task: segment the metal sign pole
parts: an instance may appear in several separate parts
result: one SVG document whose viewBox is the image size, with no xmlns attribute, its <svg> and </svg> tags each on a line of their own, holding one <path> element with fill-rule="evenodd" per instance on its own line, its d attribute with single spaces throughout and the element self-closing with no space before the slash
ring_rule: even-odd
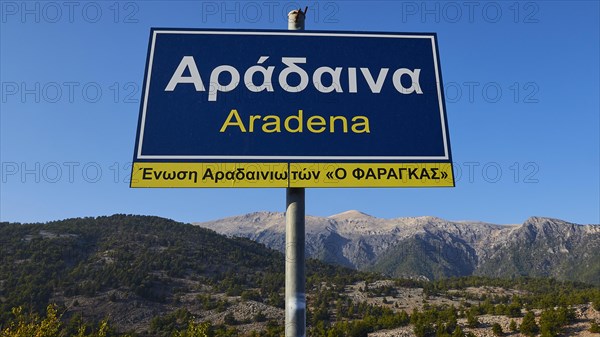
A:
<svg viewBox="0 0 600 337">
<path fill-rule="evenodd" d="M 285 337 L 305 337 L 306 315 L 305 284 L 305 188 L 286 188 L 286 239 L 285 274 Z"/>
<path fill-rule="evenodd" d="M 285 270 L 285 337 L 306 337 L 306 306 L 305 283 L 305 188 L 286 188 L 286 235 Z M 305 22 L 305 16 L 307 9 L 306 7 L 304 11 L 300 10 L 295 10 L 288 13 L 288 30 L 304 30 Z"/>
</svg>

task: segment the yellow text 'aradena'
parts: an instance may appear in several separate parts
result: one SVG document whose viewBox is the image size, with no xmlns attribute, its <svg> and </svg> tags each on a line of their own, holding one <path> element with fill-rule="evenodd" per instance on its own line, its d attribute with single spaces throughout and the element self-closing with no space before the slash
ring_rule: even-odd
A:
<svg viewBox="0 0 600 337">
<path fill-rule="evenodd" d="M 384 163 L 153 163 L 139 162 L 134 164 L 131 180 L 131 187 L 142 188 L 240 188 L 325 187 L 333 188 L 338 187 L 451 187 L 455 185 L 451 163 L 396 163 L 392 164 Z"/>
</svg>

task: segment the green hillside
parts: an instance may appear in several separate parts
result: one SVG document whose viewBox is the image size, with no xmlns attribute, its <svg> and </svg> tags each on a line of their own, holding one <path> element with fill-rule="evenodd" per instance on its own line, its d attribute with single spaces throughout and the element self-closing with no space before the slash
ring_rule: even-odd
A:
<svg viewBox="0 0 600 337">
<path fill-rule="evenodd" d="M 40 224 L 0 223 L 0 337 L 88 337 L 143 336 L 162 337 L 283 336 L 284 255 L 250 240 L 223 236 L 207 229 L 162 218 L 146 216 L 114 215 L 105 217 L 71 219 Z M 591 329 L 600 306 L 600 289 L 590 285 L 529 278 L 505 280 L 476 277 L 446 279 L 430 282 L 405 279 L 387 279 L 377 274 L 363 273 L 310 260 L 307 264 L 307 321 L 309 336 L 340 337 L 349 336 L 366 337 L 369 333 L 388 329 L 398 336 L 413 332 L 420 336 L 449 335 L 459 328 L 476 333 L 490 333 L 491 325 L 476 325 L 477 317 L 500 324 L 507 332 L 509 317 L 520 320 L 524 309 L 538 309 L 545 318 L 568 312 L 570 319 L 550 328 L 561 331 L 575 322 L 572 313 L 577 307 L 578 321 Z M 382 260 L 382 268 L 400 270 L 417 269 L 420 274 L 440 278 L 459 274 L 472 267 L 471 254 L 464 254 L 462 241 L 417 240 L 409 242 Z M 421 259 L 410 258 L 421 254 Z"/>
<path fill-rule="evenodd" d="M 204 287 L 209 292 L 222 292 L 232 296 L 243 296 L 283 309 L 284 261 L 282 254 L 249 240 L 237 238 L 228 238 L 206 229 L 158 217 L 144 216 L 114 215 L 94 218 L 78 218 L 39 224 L 0 223 L 0 325 L 11 317 L 11 308 L 21 306 L 38 313 L 44 313 L 48 303 L 57 303 L 67 310 L 67 317 L 77 310 L 77 305 L 82 299 L 103 297 L 109 302 L 146 308 L 156 314 L 171 310 L 181 295 L 190 292 L 202 293 Z M 307 265 L 309 286 L 324 279 L 335 279 L 345 284 L 354 281 L 360 274 L 341 268 L 310 260 Z M 99 321 L 111 313 L 96 309 L 93 314 L 85 313 L 90 320 Z"/>
</svg>

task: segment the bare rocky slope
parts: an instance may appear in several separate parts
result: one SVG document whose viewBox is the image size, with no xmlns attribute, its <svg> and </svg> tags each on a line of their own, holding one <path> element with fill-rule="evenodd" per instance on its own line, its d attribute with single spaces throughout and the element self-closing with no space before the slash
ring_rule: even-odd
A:
<svg viewBox="0 0 600 337">
<path fill-rule="evenodd" d="M 307 255 L 328 262 L 361 270 L 381 272 L 390 276 L 435 279 L 457 276 L 482 275 L 497 277 L 536 276 L 548 276 L 563 280 L 600 284 L 600 225 L 579 225 L 556 219 L 537 217 L 531 217 L 520 225 L 498 225 L 479 222 L 456 222 L 433 217 L 411 217 L 388 219 L 377 218 L 357 211 L 348 211 L 328 217 L 306 216 L 306 229 Z M 285 248 L 284 213 L 257 212 L 244 215 L 195 224 L 226 235 L 248 238 L 280 251 Z"/>
</svg>

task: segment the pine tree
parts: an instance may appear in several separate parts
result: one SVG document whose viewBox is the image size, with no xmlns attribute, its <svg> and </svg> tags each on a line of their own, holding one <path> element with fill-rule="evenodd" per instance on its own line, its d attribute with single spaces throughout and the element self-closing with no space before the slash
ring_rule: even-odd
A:
<svg viewBox="0 0 600 337">
<path fill-rule="evenodd" d="M 594 322 L 592 322 L 590 327 L 589 331 L 593 333 L 600 333 L 600 325 L 598 323 Z"/>
<path fill-rule="evenodd" d="M 452 334 L 452 337 L 465 337 L 465 335 L 460 326 L 458 324 Z"/>
<path fill-rule="evenodd" d="M 492 326 L 492 332 L 497 336 L 501 336 L 503 335 L 503 331 L 502 328 L 499 323 L 494 323 Z"/>
<path fill-rule="evenodd" d="M 540 318 L 540 329 L 542 337 L 553 337 L 557 336 L 559 330 L 561 325 L 563 324 L 559 318 L 557 312 L 553 309 L 547 309 L 542 312 Z"/>
<path fill-rule="evenodd" d="M 525 315 L 521 324 L 519 328 L 521 333 L 527 336 L 535 336 L 539 331 L 539 326 L 536 324 L 535 317 L 534 313 L 532 311 L 528 311 Z"/>
<path fill-rule="evenodd" d="M 510 331 L 515 332 L 519 329 L 518 328 L 516 323 L 512 318 L 509 324 L 509 327 Z"/>
<path fill-rule="evenodd" d="M 473 310 L 469 310 L 467 313 L 467 323 L 468 327 L 473 328 L 475 328 L 479 326 L 479 322 L 476 316 L 473 312 Z"/>
</svg>

